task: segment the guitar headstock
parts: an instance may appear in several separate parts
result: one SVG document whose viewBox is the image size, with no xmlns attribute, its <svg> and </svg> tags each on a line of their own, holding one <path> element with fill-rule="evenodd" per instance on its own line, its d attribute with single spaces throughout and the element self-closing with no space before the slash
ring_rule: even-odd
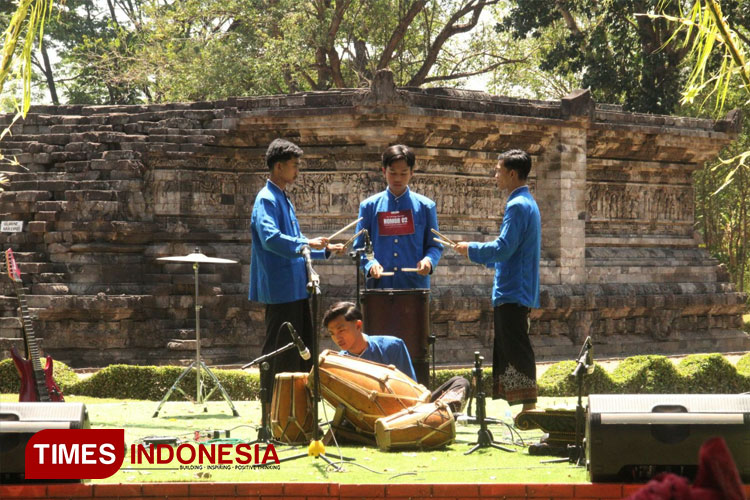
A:
<svg viewBox="0 0 750 500">
<path fill-rule="evenodd" d="M 7 273 L 11 280 L 17 281 L 21 281 L 21 274 L 19 269 L 17 265 L 13 254 L 12 249 L 8 248 L 5 252 L 5 260 Z"/>
</svg>

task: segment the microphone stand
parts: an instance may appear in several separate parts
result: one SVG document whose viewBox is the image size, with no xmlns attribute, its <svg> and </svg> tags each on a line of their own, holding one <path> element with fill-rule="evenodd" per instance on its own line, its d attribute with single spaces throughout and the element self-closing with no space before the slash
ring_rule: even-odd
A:
<svg viewBox="0 0 750 500">
<path fill-rule="evenodd" d="M 474 375 L 476 387 L 476 406 L 477 420 L 480 426 L 477 443 L 468 451 L 463 454 L 468 455 L 480 448 L 490 447 L 509 452 L 515 452 L 515 450 L 501 446 L 495 441 L 491 432 L 487 426 L 485 399 L 485 395 L 483 387 L 482 372 L 482 364 L 483 358 L 478 351 L 475 351 L 475 364 Z"/>
<path fill-rule="evenodd" d="M 349 255 L 352 259 L 354 263 L 356 276 L 356 302 L 357 308 L 361 310 L 361 301 L 360 297 L 361 281 L 361 274 L 360 269 L 361 257 L 364 253 L 364 247 L 360 247 L 349 252 Z M 365 289 L 366 287 L 366 278 L 365 280 Z"/>
<path fill-rule="evenodd" d="M 553 459 L 541 461 L 541 463 L 554 463 L 569 462 L 580 466 L 585 464 L 585 450 L 582 443 L 585 412 L 582 402 L 584 375 L 593 373 L 594 368 L 593 355 L 593 345 L 591 337 L 587 337 L 579 353 L 576 367 L 570 375 L 576 379 L 578 398 L 576 408 L 575 441 L 575 445 L 568 445 L 568 458 Z"/>
<path fill-rule="evenodd" d="M 350 259 L 351 257 L 355 265 L 356 279 L 356 305 L 361 311 L 361 304 L 360 291 L 361 287 L 360 282 L 360 268 L 362 259 L 362 255 L 372 254 L 372 246 L 367 229 L 364 229 L 359 232 L 364 233 L 364 246 L 354 249 L 349 252 Z M 367 276 L 365 275 L 363 282 L 364 289 L 367 290 Z"/>
<path fill-rule="evenodd" d="M 267 400 L 267 388 L 261 383 L 260 393 L 261 405 L 261 425 L 259 429 L 257 438 L 248 444 L 263 443 L 284 446 L 284 443 L 273 438 L 272 433 L 269 427 L 269 410 Z M 242 370 L 259 364 L 262 372 L 267 372 L 270 368 L 267 360 L 276 356 L 288 350 L 295 348 L 295 342 L 291 342 L 276 350 L 261 356 L 242 366 Z M 261 373 L 261 380 L 265 377 Z"/>
<path fill-rule="evenodd" d="M 576 410 L 576 426 L 575 447 L 573 451 L 570 455 L 570 462 L 580 466 L 585 462 L 585 452 L 582 441 L 584 418 L 585 411 L 582 404 L 582 396 L 583 390 L 584 374 L 591 374 L 594 368 L 592 351 L 593 347 L 591 337 L 587 337 L 585 340 L 578 357 L 577 365 L 571 375 L 576 378 L 578 396 Z"/>
<path fill-rule="evenodd" d="M 313 422 L 313 432 L 312 439 L 308 447 L 307 453 L 281 458 L 279 462 L 289 461 L 308 456 L 322 459 L 337 471 L 343 470 L 325 455 L 325 447 L 320 437 L 320 432 L 318 414 L 318 408 L 320 401 L 319 352 L 318 331 L 319 304 L 321 293 L 319 276 L 312 267 L 309 247 L 305 244 L 300 251 L 305 259 L 308 280 L 307 291 L 311 298 L 310 304 L 311 308 L 313 339 L 312 340 L 311 353 L 313 360 L 313 398 L 312 402 Z M 340 460 L 347 460 L 346 457 L 341 456 Z"/>
</svg>

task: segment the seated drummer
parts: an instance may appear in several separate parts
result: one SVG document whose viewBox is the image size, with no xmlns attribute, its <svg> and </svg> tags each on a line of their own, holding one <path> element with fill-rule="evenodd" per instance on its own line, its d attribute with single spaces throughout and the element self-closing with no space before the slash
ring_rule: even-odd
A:
<svg viewBox="0 0 750 500">
<path fill-rule="evenodd" d="M 324 314 L 323 323 L 331 335 L 334 342 L 342 349 L 341 354 L 347 355 L 386 365 L 393 365 L 400 371 L 416 381 L 416 377 L 410 357 L 404 341 L 398 337 L 384 335 L 372 336 L 363 333 L 363 315 L 354 303 L 348 302 L 339 302 L 332 305 Z M 464 377 L 456 376 L 445 383 L 432 393 L 430 403 L 442 398 L 448 405 L 454 413 L 460 412 L 465 404 L 469 390 L 469 383 Z"/>
</svg>

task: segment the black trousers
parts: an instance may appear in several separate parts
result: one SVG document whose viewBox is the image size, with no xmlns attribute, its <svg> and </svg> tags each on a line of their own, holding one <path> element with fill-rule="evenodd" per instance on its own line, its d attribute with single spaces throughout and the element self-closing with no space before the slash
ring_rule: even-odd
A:
<svg viewBox="0 0 750 500">
<path fill-rule="evenodd" d="M 312 350 L 312 343 L 314 336 L 310 308 L 308 298 L 303 300 L 287 303 L 266 305 L 265 318 L 266 335 L 262 349 L 262 354 L 266 354 L 282 347 L 293 340 L 287 328 L 280 328 L 286 322 L 290 322 L 308 349 Z M 268 360 L 270 367 L 267 371 L 261 370 L 261 396 L 263 396 L 263 389 L 265 389 L 265 402 L 271 402 L 275 375 L 282 372 L 309 372 L 312 367 L 312 359 L 306 361 L 301 358 L 297 348 L 293 348 Z"/>
<path fill-rule="evenodd" d="M 502 304 L 494 308 L 493 380 L 493 399 L 505 399 L 510 405 L 532 403 L 537 401 L 536 367 L 534 354 L 529 337 L 529 308 L 518 304 Z"/>
<path fill-rule="evenodd" d="M 434 391 L 431 394 L 430 402 L 434 402 L 441 399 L 450 407 L 453 413 L 457 413 L 462 411 L 469 396 L 470 392 L 470 382 L 462 376 L 455 376 L 444 383 Z"/>
</svg>

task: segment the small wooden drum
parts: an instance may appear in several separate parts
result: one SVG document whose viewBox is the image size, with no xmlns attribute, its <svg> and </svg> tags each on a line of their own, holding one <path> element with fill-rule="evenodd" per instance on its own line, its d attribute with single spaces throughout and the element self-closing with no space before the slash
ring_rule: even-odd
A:
<svg viewBox="0 0 750 500">
<path fill-rule="evenodd" d="M 307 442 L 311 438 L 313 427 L 312 403 L 310 394 L 306 386 L 308 378 L 308 373 L 276 373 L 271 406 L 271 414 L 270 419 L 271 431 L 274 438 L 286 443 L 294 444 Z"/>
<path fill-rule="evenodd" d="M 386 451 L 400 449 L 435 449 L 449 444 L 454 441 L 456 433 L 455 420 L 450 408 L 443 402 L 439 401 L 433 403 L 421 404 L 401 411 L 390 416 L 378 419 L 375 424 L 375 430 L 376 442 L 381 450 Z"/>
<path fill-rule="evenodd" d="M 375 429 L 375 421 L 381 417 L 391 415 L 411 406 L 429 401 L 431 394 L 429 390 L 398 370 L 393 366 L 384 365 L 337 353 L 330 350 L 326 350 L 321 353 L 319 363 L 321 396 L 334 407 L 344 406 L 344 417 L 358 429 L 372 435 Z M 308 384 L 314 383 L 310 375 Z"/>
</svg>

